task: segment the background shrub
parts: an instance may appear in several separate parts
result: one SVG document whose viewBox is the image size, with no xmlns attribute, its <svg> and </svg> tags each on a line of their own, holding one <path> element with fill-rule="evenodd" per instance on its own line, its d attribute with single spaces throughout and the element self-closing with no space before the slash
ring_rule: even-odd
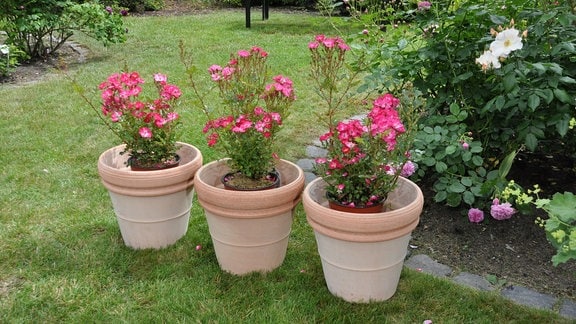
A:
<svg viewBox="0 0 576 324">
<path fill-rule="evenodd" d="M 73 35 L 74 31 L 81 31 L 105 44 L 123 42 L 125 38 L 125 31 L 119 10 L 114 11 L 111 7 L 106 7 L 98 2 L 76 2 L 69 0 L 29 0 L 24 3 L 14 0 L 5 0 L 2 5 L 0 13 L 0 19 L 3 23 L 3 28 L 7 34 L 7 43 L 15 46 L 22 51 L 26 53 L 29 58 L 36 58 L 52 54 Z"/>
<path fill-rule="evenodd" d="M 404 13 L 414 19 L 402 32 L 384 34 L 381 26 L 371 23 L 368 33 L 356 35 L 356 44 L 369 58 L 368 76 L 362 89 L 394 90 L 408 82 L 427 95 L 427 116 L 423 120 L 416 144 L 419 154 L 420 176 L 434 181 L 437 202 L 444 202 L 451 206 L 483 204 L 496 188 L 502 186 L 509 167 L 498 170 L 507 155 L 522 149 L 545 154 L 566 154 L 575 157 L 576 149 L 574 132 L 569 132 L 570 122 L 575 115 L 576 80 L 576 19 L 572 2 L 530 1 L 496 1 L 488 4 L 484 1 L 456 1 L 435 1 L 429 10 L 410 9 Z M 475 61 L 493 40 L 489 30 L 512 26 L 512 20 L 519 31 L 527 30 L 528 36 L 524 41 L 523 48 L 510 54 L 499 69 L 483 71 Z"/>
</svg>

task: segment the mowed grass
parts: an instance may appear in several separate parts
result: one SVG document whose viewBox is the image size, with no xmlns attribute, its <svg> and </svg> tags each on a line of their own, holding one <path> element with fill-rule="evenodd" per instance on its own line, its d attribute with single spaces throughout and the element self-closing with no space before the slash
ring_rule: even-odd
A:
<svg viewBox="0 0 576 324">
<path fill-rule="evenodd" d="M 54 73 L 38 82 L 20 85 L 0 85 L 0 238 L 0 323 L 115 322 L 151 323 L 200 322 L 306 323 L 315 322 L 340 323 L 420 323 L 427 319 L 440 323 L 561 323 L 563 319 L 554 314 L 518 306 L 492 293 L 478 292 L 405 268 L 396 295 L 385 303 L 351 304 L 332 296 L 326 288 L 313 234 L 300 205 L 296 211 L 285 264 L 273 272 L 239 277 L 222 272 L 218 266 L 202 210 L 195 200 L 187 235 L 174 245 L 162 250 L 134 251 L 124 246 L 107 192 L 100 183 L 95 163 L 101 152 L 118 143 L 72 88 L 69 78 L 74 78 L 98 104 L 97 85 L 110 74 L 126 66 L 141 73 L 149 82 L 153 73 L 163 72 L 185 92 L 179 108 L 183 116 L 181 139 L 202 149 L 206 163 L 217 156 L 207 148 L 201 130 L 206 119 L 193 106 L 178 48 L 180 40 L 194 54 L 196 66 L 202 71 L 212 64 L 225 64 L 231 52 L 257 45 L 269 52 L 274 74 L 286 74 L 294 80 L 298 98 L 291 116 L 285 125 L 283 156 L 292 161 L 303 154 L 306 145 L 322 131 L 315 118 L 318 103 L 307 81 L 308 43 L 317 33 L 334 34 L 331 24 L 324 18 L 303 14 L 276 13 L 272 8 L 269 21 L 253 20 L 251 29 L 245 29 L 242 10 L 224 10 L 190 16 L 166 17 L 130 17 L 125 20 L 130 33 L 127 43 L 104 48 L 79 34 L 74 40 L 91 49 L 92 53 L 86 63 L 69 65 L 66 74 Z M 358 32 L 340 20 L 332 20 L 347 33 Z"/>
</svg>

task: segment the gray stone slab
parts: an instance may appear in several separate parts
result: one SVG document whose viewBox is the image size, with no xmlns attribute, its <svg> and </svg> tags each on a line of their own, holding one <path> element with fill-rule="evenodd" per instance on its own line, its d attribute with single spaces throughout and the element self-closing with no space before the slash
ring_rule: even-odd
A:
<svg viewBox="0 0 576 324">
<path fill-rule="evenodd" d="M 574 302 L 570 300 L 564 300 L 561 305 L 560 310 L 559 312 L 561 316 L 571 319 L 576 319 L 576 302 Z"/>
<path fill-rule="evenodd" d="M 493 285 L 487 280 L 484 277 L 466 272 L 462 272 L 457 275 L 453 277 L 453 281 L 457 283 L 471 287 L 478 290 L 487 291 L 491 291 L 495 289 Z"/>
<path fill-rule="evenodd" d="M 300 160 L 296 161 L 296 164 L 305 171 L 313 171 L 314 161 L 313 159 L 298 159 Z"/>
<path fill-rule="evenodd" d="M 322 142 L 318 139 L 320 138 L 316 138 L 312 141 L 312 145 L 319 147 L 322 147 Z"/>
<path fill-rule="evenodd" d="M 552 310 L 555 303 L 557 302 L 557 298 L 550 295 L 540 293 L 536 291 L 520 286 L 516 286 L 512 285 L 504 288 L 501 292 L 502 296 L 516 303 L 527 306 L 536 308 Z"/>
<path fill-rule="evenodd" d="M 311 158 L 324 157 L 326 156 L 327 152 L 327 150 L 317 146 L 310 145 L 306 147 L 306 155 Z"/>
<path fill-rule="evenodd" d="M 446 277 L 451 276 L 452 270 L 449 266 L 439 263 L 428 256 L 423 254 L 419 254 L 410 257 L 404 264 L 408 267 L 412 269 L 436 276 L 441 277 Z"/>
<path fill-rule="evenodd" d="M 308 184 L 317 178 L 318 177 L 314 174 L 310 172 L 304 172 L 305 180 L 305 182 L 306 186 Z"/>
</svg>

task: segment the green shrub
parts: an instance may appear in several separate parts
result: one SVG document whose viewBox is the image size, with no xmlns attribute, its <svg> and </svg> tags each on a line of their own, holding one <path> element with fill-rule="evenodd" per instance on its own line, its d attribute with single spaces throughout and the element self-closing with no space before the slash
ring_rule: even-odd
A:
<svg viewBox="0 0 576 324">
<path fill-rule="evenodd" d="M 164 0 L 118 0 L 117 3 L 118 6 L 126 8 L 133 12 L 142 12 L 146 10 L 154 11 L 162 9 L 165 5 Z"/>
<path fill-rule="evenodd" d="M 81 31 L 105 44 L 123 42 L 125 38 L 125 29 L 123 25 L 121 14 L 96 2 L 77 3 L 69 0 L 30 0 L 24 6 L 15 0 L 6 0 L 0 12 L 0 20 L 4 21 L 4 28 L 8 36 L 7 43 L 12 44 L 24 52 L 31 58 L 36 58 L 55 53 L 65 41 L 71 37 L 75 31 Z"/>
<path fill-rule="evenodd" d="M 26 54 L 13 45 L 7 44 L 0 44 L 0 77 L 8 76 L 10 69 L 18 65 L 18 62 L 26 58 Z"/>
<path fill-rule="evenodd" d="M 465 1 L 433 2 L 430 8 L 413 10 L 414 20 L 403 32 L 383 34 L 380 26 L 373 26 L 364 33 L 356 36 L 357 46 L 372 60 L 363 89 L 379 89 L 386 92 L 408 82 L 427 95 L 427 117 L 423 119 L 420 133 L 417 137 L 416 147 L 420 152 L 420 175 L 435 181 L 436 201 L 446 203 L 451 206 L 482 204 L 485 198 L 490 198 L 495 182 L 501 181 L 497 169 L 500 162 L 509 154 L 522 148 L 549 154 L 562 147 L 563 153 L 572 155 L 576 153 L 574 132 L 568 132 L 571 118 L 575 115 L 576 80 L 576 17 L 572 11 L 574 2 L 518 1 L 503 2 Z M 520 31 L 528 30 L 522 48 L 511 53 L 501 64 L 501 68 L 483 70 L 476 60 L 488 47 L 493 39 L 491 29 L 497 30 L 499 26 L 504 28 L 513 26 Z M 469 134 L 466 143 L 467 150 L 462 147 L 462 134 Z"/>
</svg>

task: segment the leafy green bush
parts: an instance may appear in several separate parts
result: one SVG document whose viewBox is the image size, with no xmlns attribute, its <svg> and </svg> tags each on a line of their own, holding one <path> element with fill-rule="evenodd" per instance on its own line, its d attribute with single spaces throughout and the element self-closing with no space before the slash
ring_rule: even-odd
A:
<svg viewBox="0 0 576 324">
<path fill-rule="evenodd" d="M 9 74 L 10 69 L 18 65 L 18 62 L 26 58 L 26 54 L 14 46 L 7 44 L 0 44 L 0 76 L 5 76 Z"/>
<path fill-rule="evenodd" d="M 4 28 L 8 36 L 7 43 L 12 44 L 24 52 L 31 58 L 36 58 L 51 54 L 57 51 L 63 43 L 73 35 L 74 31 L 80 31 L 100 41 L 105 45 L 112 43 L 119 43 L 125 40 L 125 29 L 123 25 L 121 14 L 113 11 L 111 7 L 105 7 L 97 2 L 76 3 L 70 0 L 30 0 L 24 6 L 15 0 L 6 0 L 0 13 L 0 18 L 4 23 Z"/>
<path fill-rule="evenodd" d="M 165 5 L 164 0 L 117 0 L 117 4 L 118 6 L 127 8 L 131 11 L 136 12 L 142 12 L 146 10 L 154 11 L 162 9 Z"/>
<path fill-rule="evenodd" d="M 365 81 L 364 89 L 374 88 L 389 91 L 409 81 L 428 96 L 427 104 L 428 116 L 423 119 L 416 146 L 421 152 L 420 175 L 435 180 L 436 200 L 452 206 L 481 204 L 483 199 L 489 198 L 498 177 L 498 165 L 507 155 L 524 147 L 531 151 L 548 153 L 561 147 L 564 153 L 574 155 L 576 151 L 574 132 L 568 132 L 570 121 L 574 115 L 576 91 L 576 17 L 573 12 L 575 3 L 539 1 L 498 1 L 489 4 L 484 1 L 463 1 L 433 2 L 430 7 L 421 7 L 413 11 L 414 21 L 402 32 L 384 35 L 380 26 L 373 26 L 357 37 L 357 45 L 371 60 L 369 75 Z M 527 32 L 522 48 L 509 54 L 498 69 L 483 69 L 475 60 L 488 48 L 493 38 L 491 30 L 497 31 L 499 27 L 516 27 Z M 463 150 L 461 140 L 462 134 L 470 134 L 467 144 L 468 150 Z"/>
<path fill-rule="evenodd" d="M 556 266 L 561 263 L 571 260 L 576 260 L 576 196 L 570 192 L 564 192 L 563 194 L 559 193 L 554 194 L 551 200 L 541 200 L 537 201 L 537 207 L 546 211 L 549 217 L 547 220 L 538 219 L 539 224 L 545 229 L 547 238 L 552 245 L 556 248 L 557 252 L 552 258 L 553 264 Z"/>
</svg>

